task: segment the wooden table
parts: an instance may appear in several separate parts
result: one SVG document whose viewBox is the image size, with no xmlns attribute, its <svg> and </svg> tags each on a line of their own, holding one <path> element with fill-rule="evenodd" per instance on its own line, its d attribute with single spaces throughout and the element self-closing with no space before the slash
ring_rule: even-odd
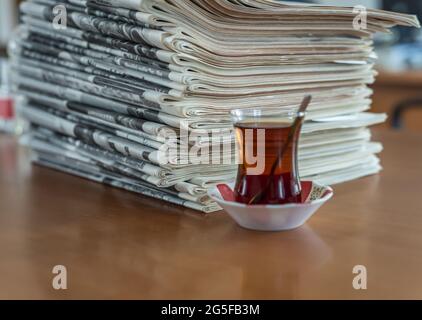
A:
<svg viewBox="0 0 422 320">
<path fill-rule="evenodd" d="M 374 91 L 373 100 L 372 111 L 379 113 L 387 113 L 391 117 L 395 108 L 400 103 L 409 99 L 422 98 L 422 70 L 395 72 L 383 70 L 379 70 L 379 74 L 376 79 L 376 81 L 372 86 Z M 403 114 L 403 123 L 407 130 L 419 133 L 422 133 L 422 108 L 415 108 L 410 111 Z M 385 128 L 390 127 L 390 123 L 388 122 L 382 125 Z"/>
<path fill-rule="evenodd" d="M 422 135 L 386 132 L 377 132 L 376 137 L 385 143 L 386 149 L 382 156 L 385 170 L 382 174 L 335 187 L 336 196 L 304 228 L 284 233 L 265 233 L 248 231 L 236 226 L 223 212 L 206 216 L 160 202 L 39 167 L 30 167 L 26 150 L 16 147 L 12 139 L 0 138 L 0 298 L 43 298 L 83 299 L 87 298 L 186 299 L 297 299 L 320 298 L 325 299 L 422 298 Z M 52 270 L 55 265 L 65 265 L 68 273 L 68 291 L 55 291 L 52 287 Z M 352 270 L 355 265 L 366 265 L 368 274 L 368 291 L 355 291 L 352 286 L 353 276 Z"/>
</svg>

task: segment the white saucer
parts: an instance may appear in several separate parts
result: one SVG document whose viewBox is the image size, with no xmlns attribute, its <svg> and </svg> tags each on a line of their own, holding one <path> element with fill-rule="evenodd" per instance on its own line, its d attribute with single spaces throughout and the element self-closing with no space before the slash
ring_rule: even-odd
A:
<svg viewBox="0 0 422 320">
<path fill-rule="evenodd" d="M 208 195 L 215 201 L 242 227 L 249 229 L 263 231 L 282 231 L 294 229 L 299 227 L 306 223 L 316 212 L 321 206 L 331 199 L 334 193 L 332 188 L 327 186 L 322 186 L 309 181 L 302 181 L 302 191 L 304 196 L 307 200 L 303 203 L 299 204 L 273 205 L 248 205 L 240 203 L 234 201 L 234 195 L 233 190 L 234 184 L 224 185 L 221 184 L 209 190 Z"/>
</svg>

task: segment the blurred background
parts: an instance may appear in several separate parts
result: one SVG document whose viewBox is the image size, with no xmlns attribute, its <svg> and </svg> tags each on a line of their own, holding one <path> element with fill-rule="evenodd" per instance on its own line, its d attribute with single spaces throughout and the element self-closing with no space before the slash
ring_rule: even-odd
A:
<svg viewBox="0 0 422 320">
<path fill-rule="evenodd" d="M 373 86 L 374 92 L 373 112 L 385 112 L 389 114 L 389 122 L 383 126 L 405 130 L 422 132 L 422 29 L 406 28 L 396 28 L 392 34 L 379 34 L 375 39 L 376 46 L 379 59 L 377 68 L 379 75 L 376 82 Z M 10 96 L 10 88 L 7 81 L 8 76 L 6 54 L 6 45 L 11 36 L 13 28 L 18 24 L 18 10 L 19 0 L 0 0 L 0 69 L 1 73 L 0 84 L 0 131 L 12 131 L 14 114 Z M 303 2 L 310 2 L 328 5 L 363 5 L 367 7 L 391 10 L 399 12 L 417 14 L 422 22 L 422 1 L 418 0 L 350 0 L 346 2 L 338 0 L 316 0 Z"/>
</svg>

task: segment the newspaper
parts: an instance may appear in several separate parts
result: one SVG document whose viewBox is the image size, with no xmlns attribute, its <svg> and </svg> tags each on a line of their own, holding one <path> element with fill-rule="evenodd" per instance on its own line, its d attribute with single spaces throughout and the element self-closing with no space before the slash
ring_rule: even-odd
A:
<svg viewBox="0 0 422 320">
<path fill-rule="evenodd" d="M 80 140 L 85 143 L 101 148 L 109 152 L 113 151 L 121 156 L 128 156 L 134 158 L 138 161 L 145 161 L 156 165 L 147 167 L 152 171 L 143 172 L 147 175 L 160 176 L 162 180 L 148 181 L 161 186 L 168 186 L 176 181 L 180 181 L 184 179 L 192 179 L 196 176 L 201 176 L 203 180 L 207 178 L 214 180 L 222 180 L 221 176 L 233 176 L 233 166 L 207 167 L 195 168 L 199 171 L 191 170 L 183 170 L 175 171 L 175 166 L 168 170 L 172 170 L 172 176 L 168 171 L 168 175 L 157 174 L 157 170 L 151 170 L 151 168 L 159 165 L 157 149 L 144 143 L 135 144 L 127 139 L 121 137 L 118 132 L 108 131 L 97 129 L 91 129 L 96 126 L 89 122 L 84 126 L 82 121 L 78 121 L 55 110 L 44 109 L 28 105 L 24 109 L 24 115 L 33 123 L 61 134 Z M 370 137 L 367 132 L 357 133 L 354 127 L 360 128 L 370 121 L 380 121 L 372 116 L 365 117 L 363 113 L 359 119 L 355 119 L 354 123 L 348 123 L 348 119 L 344 119 L 344 126 L 353 129 L 345 132 L 337 130 L 328 131 L 329 126 L 325 123 L 308 123 L 304 131 L 303 142 L 299 150 L 300 167 L 302 172 L 306 172 L 304 169 L 321 171 L 321 167 L 325 160 L 336 165 L 340 158 L 351 154 L 355 155 L 359 154 L 358 158 L 369 149 L 370 153 L 377 153 L 381 151 L 378 144 L 366 144 Z M 323 129 L 316 139 L 315 131 L 318 126 Z M 211 181 L 203 181 L 201 185 L 209 183 Z M 337 146 L 338 142 L 342 142 L 342 147 Z M 93 158 L 100 156 L 97 151 Z M 122 164 L 128 166 L 126 162 L 122 160 Z M 137 169 L 132 163 L 131 169 Z M 142 159 L 138 154 L 142 154 Z"/>
<path fill-rule="evenodd" d="M 366 24 L 356 26 L 357 8 L 309 5 L 267 0 L 61 0 L 34 0 L 22 2 L 20 7 L 22 24 L 10 48 L 13 58 L 13 83 L 19 98 L 19 113 L 31 123 L 31 130 L 22 140 L 34 150 L 34 162 L 55 169 L 204 212 L 212 212 L 221 209 L 206 196 L 208 187 L 235 179 L 237 164 L 235 141 L 230 116 L 231 109 L 262 107 L 269 116 L 283 110 L 295 110 L 305 94 L 313 95 L 299 145 L 299 168 L 302 179 L 310 179 L 326 184 L 343 182 L 378 172 L 382 169 L 377 155 L 383 146 L 373 141 L 368 127 L 385 121 L 386 116 L 369 113 L 372 91 L 367 87 L 375 81 L 374 64 L 376 57 L 371 36 L 377 32 L 387 32 L 396 25 L 420 27 L 415 16 L 365 9 Z M 57 14 L 65 9 L 65 25 L 57 25 Z M 168 148 L 170 141 L 177 153 Z"/>
<path fill-rule="evenodd" d="M 162 189 L 154 189 L 150 187 L 146 187 L 139 183 L 140 182 L 135 183 L 126 179 L 120 179 L 114 175 L 109 173 L 105 170 L 102 172 L 95 171 L 93 165 L 92 167 L 72 164 L 65 159 L 52 159 L 47 155 L 38 153 L 34 153 L 32 160 L 33 162 L 44 166 L 78 176 L 101 183 L 126 190 L 181 206 L 200 211 L 205 213 L 209 213 L 221 210 L 221 209 L 216 203 L 205 204 L 201 204 L 188 200 L 182 199 L 179 192 L 166 192 Z"/>
</svg>

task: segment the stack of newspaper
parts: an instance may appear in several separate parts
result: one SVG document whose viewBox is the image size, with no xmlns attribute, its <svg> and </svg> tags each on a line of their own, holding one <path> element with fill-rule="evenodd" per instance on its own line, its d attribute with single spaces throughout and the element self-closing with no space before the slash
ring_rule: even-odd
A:
<svg viewBox="0 0 422 320">
<path fill-rule="evenodd" d="M 300 171 L 302 179 L 311 179 L 327 184 L 343 182 L 378 172 L 381 168 L 376 154 L 383 148 L 379 143 L 371 142 L 371 134 L 367 127 L 385 121 L 385 116 L 368 113 L 371 104 L 369 84 L 374 82 L 372 33 L 386 32 L 395 25 L 420 26 L 414 16 L 357 8 L 326 7 L 261 0 L 34 0 L 21 3 L 22 24 L 11 49 L 14 60 L 14 85 L 20 96 L 20 112 L 31 124 L 31 132 L 24 140 L 34 151 L 34 161 L 39 164 L 205 212 L 220 210 L 206 195 L 206 189 L 215 184 L 232 180 L 236 173 L 234 142 L 229 112 L 238 108 L 264 107 L 268 110 L 295 110 L 305 94 L 312 94 L 313 100 L 300 142 Z"/>
</svg>

